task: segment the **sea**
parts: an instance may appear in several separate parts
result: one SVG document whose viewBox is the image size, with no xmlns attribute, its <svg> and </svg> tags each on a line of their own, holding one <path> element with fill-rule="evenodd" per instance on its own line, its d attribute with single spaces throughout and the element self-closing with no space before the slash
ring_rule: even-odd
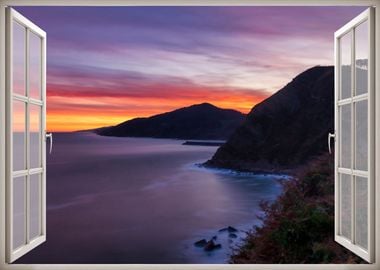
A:
<svg viewBox="0 0 380 270">
<path fill-rule="evenodd" d="M 66 264 L 74 263 L 93 264 L 101 263 L 114 264 L 220 264 L 227 263 L 234 250 L 243 244 L 246 234 L 261 224 L 262 211 L 259 205 L 265 201 L 270 202 L 276 199 L 282 188 L 281 181 L 288 177 L 284 175 L 243 173 L 230 170 L 206 168 L 200 165 L 212 157 L 218 146 L 183 145 L 183 140 L 143 138 L 113 137 L 100 136 L 90 132 L 78 132 L 76 133 L 54 133 L 54 148 L 51 154 L 47 153 L 47 241 L 17 261 L 17 263 Z M 208 252 L 194 243 L 203 239 L 207 241 L 212 239 L 220 247 Z"/>
</svg>

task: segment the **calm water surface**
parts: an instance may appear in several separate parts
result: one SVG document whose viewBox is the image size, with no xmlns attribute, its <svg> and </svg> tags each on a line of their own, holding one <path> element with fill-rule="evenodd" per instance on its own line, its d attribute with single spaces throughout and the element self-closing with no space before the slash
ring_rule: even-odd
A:
<svg viewBox="0 0 380 270">
<path fill-rule="evenodd" d="M 274 200 L 282 190 L 276 176 L 241 174 L 218 170 L 203 169 L 194 165 L 210 159 L 218 147 L 196 146 L 183 146 L 183 141 L 162 139 L 101 137 L 90 133 L 63 133 L 54 135 L 54 149 L 47 161 L 47 242 L 19 260 L 20 263 L 226 263 L 232 248 L 240 242 L 246 231 L 259 222 L 256 217 L 260 213 L 259 204 L 262 200 Z M 208 239 L 217 236 L 216 242 L 223 244 L 221 249 L 209 252 L 194 246 L 194 242 L 203 238 Z M 238 229 L 237 238 L 229 237 L 228 233 L 218 231 L 227 226 L 232 226 Z"/>
</svg>

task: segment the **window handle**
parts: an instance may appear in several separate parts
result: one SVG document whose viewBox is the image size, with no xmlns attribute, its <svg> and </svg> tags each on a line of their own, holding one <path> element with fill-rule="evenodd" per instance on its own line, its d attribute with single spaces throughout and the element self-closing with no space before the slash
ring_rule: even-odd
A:
<svg viewBox="0 0 380 270">
<path fill-rule="evenodd" d="M 49 154 L 51 154 L 53 145 L 53 137 L 52 133 L 46 133 L 45 137 L 46 135 L 46 140 L 49 138 L 50 143 Z"/>
<path fill-rule="evenodd" d="M 335 132 L 334 134 L 330 133 L 328 135 L 328 148 L 330 155 L 331 153 L 331 138 L 334 138 L 334 143 L 335 141 Z"/>
</svg>

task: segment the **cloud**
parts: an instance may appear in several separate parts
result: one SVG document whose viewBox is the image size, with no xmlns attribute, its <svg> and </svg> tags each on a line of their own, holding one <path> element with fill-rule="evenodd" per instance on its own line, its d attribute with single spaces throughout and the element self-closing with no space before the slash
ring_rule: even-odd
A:
<svg viewBox="0 0 380 270">
<path fill-rule="evenodd" d="M 15 7 L 48 33 L 48 125 L 58 130 L 69 130 L 80 125 L 91 126 L 112 124 L 127 118 L 149 115 L 201 102 L 209 102 L 222 107 L 233 108 L 246 112 L 255 104 L 278 90 L 299 73 L 314 65 L 333 65 L 333 33 L 367 7 L 345 7 Z"/>
<path fill-rule="evenodd" d="M 269 93 L 262 89 L 255 89 L 233 88 L 221 85 L 217 86 L 201 85 L 191 81 L 178 77 L 173 77 L 157 76 L 132 72 L 114 72 L 107 70 L 90 69 L 71 69 L 70 71 L 60 72 L 57 70 L 49 70 L 50 77 L 47 88 L 48 98 L 56 97 L 55 102 L 56 104 L 60 97 L 65 98 L 72 98 L 74 106 L 81 106 L 74 100 L 79 99 L 83 100 L 84 105 L 88 107 L 88 103 L 91 99 L 95 99 L 99 101 L 96 106 L 101 106 L 110 109 L 119 105 L 126 105 L 131 106 L 143 103 L 145 107 L 153 106 L 158 103 L 162 106 L 177 107 L 184 104 L 189 105 L 196 103 L 208 102 L 222 104 L 229 104 L 233 107 L 247 111 L 254 104 L 268 97 Z"/>
<path fill-rule="evenodd" d="M 233 108 L 246 113 L 255 105 L 270 95 L 267 91 L 260 89 L 231 88 L 222 85 L 218 86 L 201 85 L 180 77 L 171 77 L 152 75 L 134 72 L 125 72 L 87 67 L 82 68 L 78 67 L 63 72 L 54 68 L 49 70 L 49 80 L 47 88 L 48 102 L 48 129 L 61 131 L 68 130 L 93 128 L 108 125 L 113 125 L 132 118 L 149 116 L 191 105 L 206 102 L 225 108 Z"/>
<path fill-rule="evenodd" d="M 74 48 L 99 49 L 105 49 L 142 45 L 146 47 L 160 48 L 164 47 L 170 50 L 186 50 L 192 52 L 198 49 L 222 47 L 223 44 L 217 44 L 212 41 L 224 36 L 235 38 L 243 36 L 254 36 L 265 39 L 290 37 L 308 37 L 312 36 L 316 39 L 330 39 L 333 32 L 363 10 L 366 7 L 34 7 L 18 7 L 19 10 L 48 31 L 52 42 L 63 47 L 69 44 Z"/>
</svg>

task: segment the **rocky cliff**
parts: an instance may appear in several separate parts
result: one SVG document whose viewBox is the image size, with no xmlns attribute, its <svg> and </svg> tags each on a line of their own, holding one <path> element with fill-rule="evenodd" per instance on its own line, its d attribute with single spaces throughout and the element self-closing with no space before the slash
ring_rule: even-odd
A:
<svg viewBox="0 0 380 270">
<path fill-rule="evenodd" d="M 284 87 L 273 95 L 254 107 L 247 116 L 244 122 L 232 135 L 226 143 L 219 148 L 211 160 L 207 161 L 205 165 L 240 170 L 273 172 L 288 171 L 304 165 L 311 159 L 327 151 L 327 134 L 333 130 L 334 120 L 334 68 L 317 66 L 307 70 L 300 74 Z"/>
</svg>

